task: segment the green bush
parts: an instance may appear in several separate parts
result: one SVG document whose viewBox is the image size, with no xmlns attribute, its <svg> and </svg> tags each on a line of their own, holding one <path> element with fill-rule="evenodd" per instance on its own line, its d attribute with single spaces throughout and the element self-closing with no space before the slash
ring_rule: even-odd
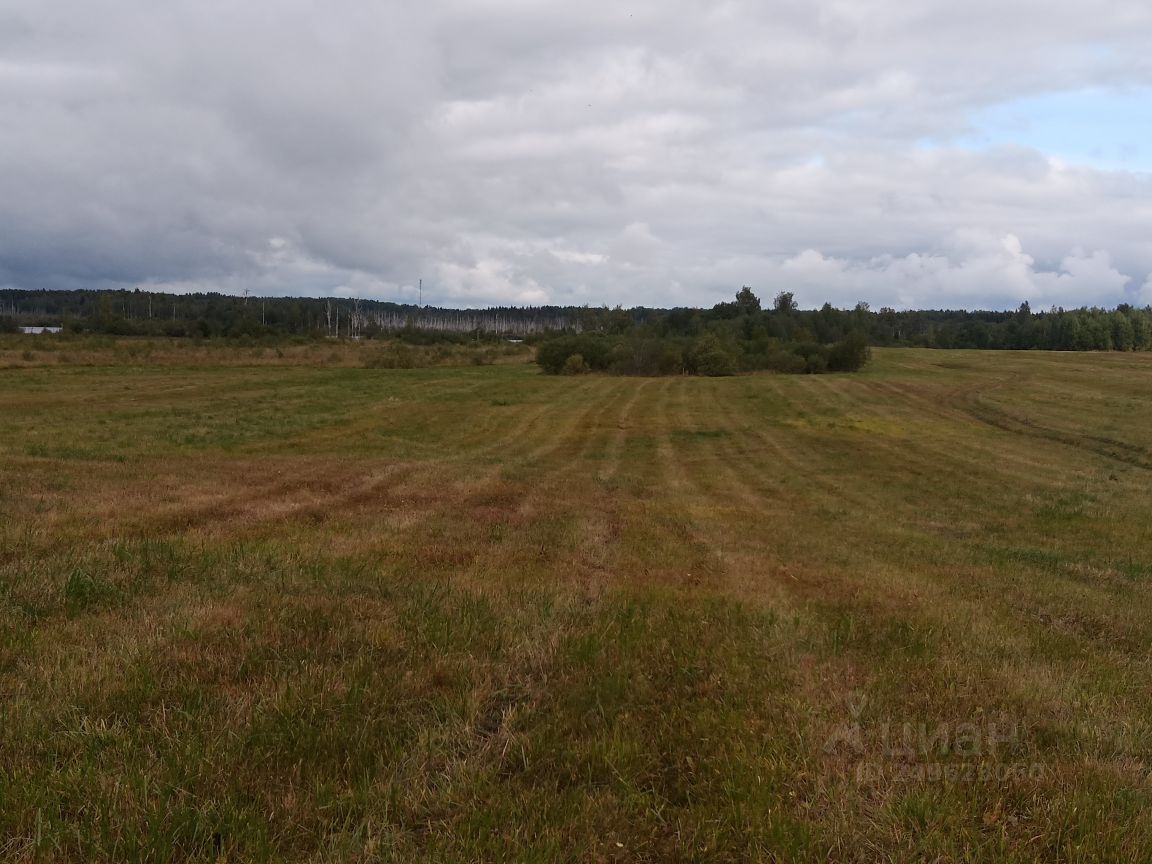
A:
<svg viewBox="0 0 1152 864">
<path fill-rule="evenodd" d="M 805 371 L 809 374 L 820 374 L 828 371 L 828 361 L 823 353 L 812 353 L 806 359 L 806 366 Z"/>
<path fill-rule="evenodd" d="M 714 336 L 709 335 L 698 340 L 692 349 L 690 368 L 695 374 L 714 377 L 735 375 L 740 368 L 736 354 L 727 348 Z"/>
<path fill-rule="evenodd" d="M 547 340 L 541 343 L 537 349 L 536 362 L 546 374 L 561 374 L 568 358 L 575 354 L 581 355 L 590 371 L 605 371 L 609 366 L 615 341 L 607 337 L 594 335 L 568 335 Z"/>
<path fill-rule="evenodd" d="M 636 337 L 619 341 L 613 352 L 611 370 L 618 374 L 644 376 L 662 376 L 680 374 L 685 371 L 685 355 L 682 340 L 674 339 L 648 338 Z"/>
<path fill-rule="evenodd" d="M 871 356 L 871 351 L 863 335 L 854 331 L 842 340 L 833 344 L 830 348 L 828 354 L 827 366 L 830 371 L 841 372 L 853 372 L 862 368 L 869 360 Z"/>
<path fill-rule="evenodd" d="M 580 354 L 573 354 L 567 358 L 562 369 L 562 374 L 569 375 L 577 375 L 584 374 L 590 371 L 584 357 Z"/>
<path fill-rule="evenodd" d="M 794 352 L 781 348 L 777 348 L 768 352 L 764 358 L 764 364 L 760 368 L 784 374 L 801 374 L 806 371 L 807 365 L 804 357 L 800 356 Z"/>
</svg>

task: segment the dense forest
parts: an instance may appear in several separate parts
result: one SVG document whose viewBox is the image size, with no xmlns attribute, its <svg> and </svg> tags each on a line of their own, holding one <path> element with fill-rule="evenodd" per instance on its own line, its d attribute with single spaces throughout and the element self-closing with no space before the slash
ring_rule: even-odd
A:
<svg viewBox="0 0 1152 864">
<path fill-rule="evenodd" d="M 367 300 L 243 297 L 211 293 L 175 295 L 139 291 L 65 291 L 35 292 L 0 289 L 0 331 L 35 325 L 64 326 L 68 332 L 208 338 L 262 337 L 369 338 L 400 331 L 434 334 L 532 338 L 551 333 L 587 334 L 697 339 L 709 332 L 731 341 L 734 326 L 748 330 L 738 337 L 752 343 L 765 339 L 807 345 L 832 345 L 855 333 L 871 345 L 946 348 L 1077 350 L 1147 350 L 1152 348 L 1152 309 L 1122 305 L 1113 310 L 1087 308 L 1033 312 L 1026 303 L 1012 312 L 945 310 L 901 311 L 885 308 L 875 312 L 863 303 L 848 311 L 826 304 L 818 310 L 798 310 L 791 293 L 778 293 L 770 309 L 761 310 L 751 290 L 739 292 L 743 298 L 707 309 L 594 308 L 584 307 L 508 307 L 479 310 L 450 310 Z M 737 325 L 720 326 L 719 321 L 737 321 Z"/>
</svg>

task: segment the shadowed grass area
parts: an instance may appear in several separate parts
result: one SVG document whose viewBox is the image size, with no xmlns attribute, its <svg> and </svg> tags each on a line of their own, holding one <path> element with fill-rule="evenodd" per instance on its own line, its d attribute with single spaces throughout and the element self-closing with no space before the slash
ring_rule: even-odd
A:
<svg viewBox="0 0 1152 864">
<path fill-rule="evenodd" d="M 1151 602 L 1152 357 L 887 350 L 863 374 L 695 379 L 551 378 L 523 364 L 411 370 L 290 366 L 32 366 L 0 375 L 0 856 L 2 861 L 477 861 L 1141 860 L 1152 856 Z"/>
</svg>

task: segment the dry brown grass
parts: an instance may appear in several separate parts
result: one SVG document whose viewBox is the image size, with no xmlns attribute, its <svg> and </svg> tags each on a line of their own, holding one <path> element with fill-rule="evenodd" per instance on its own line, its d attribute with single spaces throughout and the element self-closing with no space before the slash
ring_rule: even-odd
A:
<svg viewBox="0 0 1152 864">
<path fill-rule="evenodd" d="M 443 369 L 93 367 L 8 369 L 0 385 L 0 690 L 5 698 L 0 753 L 0 858 L 7 860 L 502 860 L 1139 860 L 1152 856 L 1148 774 L 1152 508 L 1146 487 L 1152 455 L 1151 357 L 882 351 L 869 371 L 854 376 L 649 379 L 548 378 L 525 366 Z"/>
<path fill-rule="evenodd" d="M 302 339 L 183 339 L 60 334 L 0 335 L 0 369 L 69 366 L 227 367 L 416 368 L 433 366 L 484 365 L 524 362 L 532 356 L 530 347 L 506 342 L 450 343 L 412 346 L 390 338 L 363 341 Z"/>
</svg>

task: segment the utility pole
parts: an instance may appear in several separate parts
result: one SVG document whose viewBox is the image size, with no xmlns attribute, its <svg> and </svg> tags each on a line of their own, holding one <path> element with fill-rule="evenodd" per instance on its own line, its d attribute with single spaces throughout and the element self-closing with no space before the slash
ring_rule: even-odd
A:
<svg viewBox="0 0 1152 864">
<path fill-rule="evenodd" d="M 421 309 L 423 305 L 422 300 L 422 277 L 419 281 L 419 301 L 418 305 Z"/>
</svg>

